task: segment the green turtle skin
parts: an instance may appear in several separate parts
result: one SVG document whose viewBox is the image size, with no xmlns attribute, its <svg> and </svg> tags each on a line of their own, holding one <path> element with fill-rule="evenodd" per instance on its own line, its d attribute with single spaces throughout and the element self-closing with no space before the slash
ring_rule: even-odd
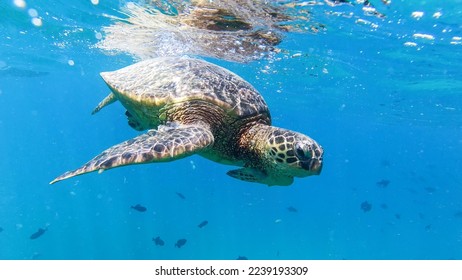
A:
<svg viewBox="0 0 462 280">
<path fill-rule="evenodd" d="M 227 172 L 229 176 L 245 181 L 271 185 L 291 185 L 294 177 L 303 177 L 320 174 L 322 168 L 323 158 L 323 149 L 316 141 L 303 134 L 289 130 L 272 126 L 270 112 L 264 100 L 256 89 L 239 76 L 223 68 L 203 60 L 185 57 L 163 57 L 140 62 L 113 72 L 104 72 L 100 74 L 111 90 L 110 94 L 98 104 L 93 113 L 118 100 L 125 107 L 129 125 L 136 130 L 149 130 L 145 133 L 109 148 L 76 170 L 66 172 L 52 181 L 51 184 L 72 177 L 94 171 L 102 171 L 123 165 L 173 161 L 193 154 L 197 154 L 219 163 L 243 167 Z"/>
</svg>

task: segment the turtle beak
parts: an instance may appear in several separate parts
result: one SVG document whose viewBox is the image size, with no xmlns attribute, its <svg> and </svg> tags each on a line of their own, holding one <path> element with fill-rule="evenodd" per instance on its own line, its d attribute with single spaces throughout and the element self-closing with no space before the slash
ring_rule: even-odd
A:
<svg viewBox="0 0 462 280">
<path fill-rule="evenodd" d="M 322 159 L 312 159 L 310 164 L 311 166 L 310 170 L 312 171 L 314 175 L 319 175 L 321 173 L 322 169 Z"/>
<path fill-rule="evenodd" d="M 307 161 L 304 161 L 300 163 L 302 168 L 305 170 L 310 172 L 311 174 L 309 175 L 318 175 L 321 173 L 322 167 L 322 159 L 314 158 Z"/>
<path fill-rule="evenodd" d="M 316 143 L 315 142 L 313 149 L 313 157 L 311 160 L 310 166 L 310 170 L 315 174 L 313 175 L 318 175 L 321 173 L 323 164 L 323 148 L 319 145 Z"/>
<path fill-rule="evenodd" d="M 316 143 L 312 143 L 310 150 L 311 152 L 311 156 L 310 158 L 306 160 L 301 162 L 301 167 L 311 173 L 311 175 L 318 175 L 321 173 L 323 164 L 323 150 L 321 146 Z"/>
</svg>

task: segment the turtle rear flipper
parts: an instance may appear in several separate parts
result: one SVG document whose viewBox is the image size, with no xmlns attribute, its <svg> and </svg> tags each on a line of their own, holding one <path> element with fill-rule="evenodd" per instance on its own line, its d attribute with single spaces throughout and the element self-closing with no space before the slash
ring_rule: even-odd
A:
<svg viewBox="0 0 462 280">
<path fill-rule="evenodd" d="M 101 110 L 104 107 L 113 103 L 118 100 L 114 93 L 111 92 L 111 93 L 102 100 L 92 112 L 91 115 L 95 114 Z"/>
<path fill-rule="evenodd" d="M 259 183 L 265 184 L 269 186 L 279 185 L 280 186 L 287 186 L 293 184 L 293 177 L 289 176 L 269 176 L 264 172 L 258 169 L 249 167 L 246 167 L 238 169 L 229 171 L 226 174 L 232 177 L 243 181 Z"/>
<path fill-rule="evenodd" d="M 159 126 L 158 130 L 151 130 L 146 133 L 116 145 L 104 151 L 81 167 L 73 171 L 66 172 L 49 183 L 51 184 L 75 176 L 95 171 L 102 171 L 112 168 L 125 165 L 172 161 L 181 158 L 191 155 L 206 148 L 214 142 L 214 137 L 210 130 L 206 127 L 199 125 L 180 125 L 172 123 L 164 126 Z"/>
</svg>

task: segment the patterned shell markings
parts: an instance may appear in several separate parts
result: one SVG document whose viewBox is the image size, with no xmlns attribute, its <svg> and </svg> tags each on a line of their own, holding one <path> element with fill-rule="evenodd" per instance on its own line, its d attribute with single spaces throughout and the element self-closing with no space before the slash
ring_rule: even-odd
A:
<svg viewBox="0 0 462 280">
<path fill-rule="evenodd" d="M 205 100 L 215 104 L 222 108 L 230 114 L 242 117 L 265 113 L 269 114 L 268 107 L 260 94 L 247 82 L 224 68 L 215 65 L 205 64 L 203 61 L 189 58 L 168 57 L 160 59 L 144 61 L 113 72 L 106 72 L 100 73 L 105 80 L 110 80 L 112 89 L 125 98 L 138 101 L 147 105 L 155 106 L 192 100 Z"/>
</svg>

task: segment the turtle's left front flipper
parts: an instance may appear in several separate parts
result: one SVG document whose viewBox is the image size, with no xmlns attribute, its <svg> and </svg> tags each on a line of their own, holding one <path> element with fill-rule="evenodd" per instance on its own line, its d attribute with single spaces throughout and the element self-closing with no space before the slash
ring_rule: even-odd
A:
<svg viewBox="0 0 462 280">
<path fill-rule="evenodd" d="M 191 155 L 201 150 L 205 149 L 213 143 L 214 139 L 213 135 L 210 130 L 206 127 L 198 125 L 178 125 L 173 123 L 165 126 L 159 126 L 158 130 L 151 130 L 144 134 L 116 145 L 106 150 L 76 170 L 66 172 L 49 183 L 52 184 L 65 179 L 79 175 L 95 171 L 100 171 L 124 165 L 171 161 Z"/>
</svg>

